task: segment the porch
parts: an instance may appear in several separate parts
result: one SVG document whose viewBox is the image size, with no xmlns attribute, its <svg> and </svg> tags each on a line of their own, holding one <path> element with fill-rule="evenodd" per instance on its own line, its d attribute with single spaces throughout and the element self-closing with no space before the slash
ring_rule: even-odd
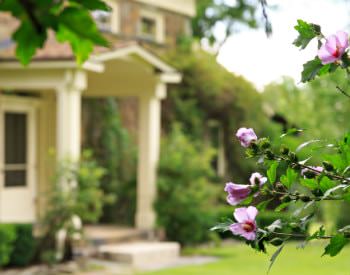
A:
<svg viewBox="0 0 350 275">
<path fill-rule="evenodd" d="M 137 45 L 129 45 L 112 51 L 94 55 L 81 67 L 77 67 L 73 60 L 34 60 L 31 65 L 24 68 L 14 60 L 5 60 L 0 62 L 0 86 L 3 90 L 0 94 L 0 110 L 1 116 L 0 133 L 4 133 L 8 129 L 5 118 L 7 114 L 18 113 L 27 113 L 23 111 L 29 106 L 31 116 L 27 115 L 26 120 L 29 124 L 25 126 L 27 138 L 23 139 L 26 144 L 26 150 L 24 162 L 22 168 L 26 175 L 25 184 L 16 186 L 7 186 L 6 182 L 8 166 L 12 163 L 7 163 L 5 146 L 0 146 L 0 200 L 0 222 L 35 222 L 45 209 L 45 200 L 40 196 L 48 190 L 50 181 L 57 163 L 67 159 L 74 161 L 79 160 L 81 145 L 81 101 L 83 97 L 103 97 L 112 96 L 117 97 L 132 96 L 138 98 L 138 134 L 137 209 L 135 219 L 135 225 L 138 230 L 152 232 L 156 218 L 153 208 L 153 204 L 156 194 L 157 165 L 159 153 L 161 102 L 166 96 L 166 84 L 179 82 L 181 77 L 175 70 L 156 57 Z M 2 199 L 6 195 L 11 197 L 13 201 L 4 203 Z M 1 134 L 0 143 L 5 144 L 6 136 Z M 25 200 L 24 204 L 15 202 L 20 197 Z M 22 107 L 7 110 L 7 106 L 23 106 Z M 54 158 L 50 157 L 49 153 L 54 148 Z"/>
</svg>

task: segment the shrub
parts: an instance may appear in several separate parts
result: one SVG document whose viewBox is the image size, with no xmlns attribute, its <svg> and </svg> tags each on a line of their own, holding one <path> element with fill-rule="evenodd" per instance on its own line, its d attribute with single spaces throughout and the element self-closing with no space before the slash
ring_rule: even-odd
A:
<svg viewBox="0 0 350 275">
<path fill-rule="evenodd" d="M 30 224 L 14 224 L 16 239 L 13 244 L 13 250 L 10 256 L 10 260 L 9 264 L 15 266 L 26 266 L 31 263 L 34 258 L 36 250 L 37 245 L 36 244 L 36 240 L 33 235 L 33 226 Z"/>
<path fill-rule="evenodd" d="M 172 240 L 177 241 L 183 244 L 193 244 L 205 241 L 210 238 L 210 233 L 209 229 L 215 221 L 215 214 L 214 210 L 218 195 L 218 187 L 213 185 L 211 181 L 215 175 L 210 163 L 213 154 L 213 150 L 192 142 L 182 133 L 181 128 L 177 125 L 173 129 L 168 137 L 163 140 L 159 170 L 158 191 L 158 198 L 156 204 L 156 209 L 158 213 L 158 222 L 160 226 L 164 227 L 167 237 Z"/>
<path fill-rule="evenodd" d="M 16 239 L 16 231 L 14 225 L 6 224 L 0 224 L 0 267 L 8 264 L 10 260 L 10 257 L 14 247 L 14 243 Z"/>
</svg>

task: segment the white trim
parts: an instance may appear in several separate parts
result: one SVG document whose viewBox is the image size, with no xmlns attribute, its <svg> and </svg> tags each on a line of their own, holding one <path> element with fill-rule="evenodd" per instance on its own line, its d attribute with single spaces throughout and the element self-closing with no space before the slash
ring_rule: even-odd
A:
<svg viewBox="0 0 350 275">
<path fill-rule="evenodd" d="M 36 116 L 39 100 L 22 98 L 14 96 L 0 96 L 0 176 L 0 222 L 34 222 L 36 219 L 36 209 L 35 200 L 37 193 L 37 185 L 36 144 L 37 140 L 36 135 L 36 131 L 37 127 L 36 122 L 37 117 Z M 25 113 L 27 116 L 27 158 L 25 166 L 26 166 L 26 186 L 11 187 L 5 188 L 4 183 L 4 177 L 5 165 L 9 168 L 19 168 L 24 165 L 7 165 L 4 162 L 4 120 L 4 114 L 7 112 L 12 112 Z M 7 205 L 4 198 L 10 195 L 13 198 L 17 198 L 11 206 Z M 4 208 L 9 207 L 12 209 L 6 211 L 15 211 L 10 215 L 4 213 Z M 27 200 L 28 205 L 25 204 L 23 200 Z M 25 214 L 18 214 L 18 211 L 24 213 L 25 210 Z M 12 210 L 17 207 L 16 206 L 20 209 Z M 22 205 L 20 205 L 20 200 L 22 201 Z"/>
<path fill-rule="evenodd" d="M 92 61 L 101 62 L 109 61 L 115 59 L 122 58 L 126 56 L 134 54 L 137 55 L 155 67 L 164 72 L 176 72 L 176 69 L 167 64 L 163 61 L 154 55 L 150 53 L 141 47 L 137 45 L 133 45 L 128 47 L 108 52 L 97 55 L 93 55 L 91 58 Z"/>
<path fill-rule="evenodd" d="M 182 75 L 180 73 L 174 72 L 172 73 L 164 73 L 160 74 L 160 80 L 165 83 L 175 83 L 173 84 L 180 83 L 182 80 Z"/>
<path fill-rule="evenodd" d="M 0 68 L 3 69 L 21 69 L 25 70 L 32 69 L 72 69 L 77 68 L 79 67 L 75 61 L 70 60 L 64 61 L 60 60 L 62 61 L 41 60 L 43 61 L 33 60 L 27 67 L 23 67 L 18 61 L 14 60 L 15 61 L 0 61 Z M 88 60 L 82 65 L 82 69 L 84 69 L 90 71 L 100 73 L 104 72 L 105 68 L 105 66 L 103 63 L 99 63 Z"/>
<path fill-rule="evenodd" d="M 165 41 L 165 21 L 164 16 L 160 11 L 156 11 L 143 8 L 140 12 L 140 16 L 138 24 L 138 36 L 148 38 L 155 41 L 156 42 L 160 43 L 164 43 Z M 142 19 L 145 18 L 154 21 L 155 25 L 155 32 L 153 37 L 148 35 L 144 33 L 142 33 Z"/>
</svg>

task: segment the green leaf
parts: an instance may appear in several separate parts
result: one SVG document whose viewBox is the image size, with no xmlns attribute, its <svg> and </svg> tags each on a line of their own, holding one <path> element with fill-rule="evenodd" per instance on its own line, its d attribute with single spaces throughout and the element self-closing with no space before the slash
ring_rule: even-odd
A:
<svg viewBox="0 0 350 275">
<path fill-rule="evenodd" d="M 343 248 L 349 241 L 343 234 L 337 234 L 331 238 L 330 242 L 325 248 L 325 250 L 322 256 L 326 255 L 330 255 L 332 257 L 336 256 Z"/>
<path fill-rule="evenodd" d="M 230 225 L 234 222 L 232 221 L 228 221 L 226 222 L 225 222 L 218 224 L 210 229 L 210 231 L 214 231 L 225 232 L 230 230 Z"/>
<path fill-rule="evenodd" d="M 312 40 L 321 34 L 321 29 L 319 25 L 311 24 L 313 23 L 308 23 L 300 19 L 296 21 L 298 24 L 293 28 L 298 31 L 299 35 L 293 43 L 296 46 L 302 48 L 300 49 L 305 49 L 310 42 Z"/>
<path fill-rule="evenodd" d="M 267 171 L 267 175 L 269 180 L 271 184 L 275 183 L 276 179 L 276 176 L 277 168 L 279 164 L 277 161 L 273 161 L 268 170 Z"/>
<path fill-rule="evenodd" d="M 106 39 L 100 34 L 94 21 L 87 10 L 82 9 L 77 7 L 66 7 L 61 13 L 58 18 L 61 26 L 63 24 L 65 28 L 70 30 L 70 32 L 74 34 L 81 39 L 84 39 L 93 42 L 94 44 L 103 46 L 107 47 L 108 43 Z"/>
<path fill-rule="evenodd" d="M 336 183 L 327 177 L 325 176 L 323 177 L 322 178 L 322 179 L 319 184 L 321 190 L 324 194 L 327 190 L 331 189 L 336 186 Z"/>
<path fill-rule="evenodd" d="M 93 44 L 90 40 L 81 39 L 74 33 L 70 31 L 71 30 L 67 28 L 63 25 L 60 25 L 58 30 L 56 33 L 56 37 L 59 42 L 69 42 L 74 53 L 78 64 L 81 64 L 88 59 L 90 54 L 93 50 Z"/>
<path fill-rule="evenodd" d="M 276 220 L 273 223 L 266 227 L 266 230 L 270 232 L 273 232 L 277 230 L 275 229 L 281 229 L 282 227 L 282 223 L 280 219 Z"/>
<path fill-rule="evenodd" d="M 287 136 L 294 135 L 300 133 L 304 131 L 304 129 L 300 129 L 293 128 L 289 129 L 288 128 L 287 132 L 281 135 L 280 138 L 283 138 Z"/>
<path fill-rule="evenodd" d="M 306 179 L 301 179 L 300 182 L 301 185 L 306 187 L 311 190 L 313 190 L 317 189 L 319 185 L 318 184 L 318 183 L 316 179 L 312 179 L 304 178 Z"/>
<path fill-rule="evenodd" d="M 323 66 L 320 59 L 317 57 L 314 59 L 309 61 L 303 65 L 303 69 L 302 73 L 301 82 L 305 83 L 310 81 L 312 80 L 318 75 L 320 71 Z"/>
<path fill-rule="evenodd" d="M 17 44 L 16 51 L 16 55 L 19 60 L 23 65 L 27 65 L 35 54 L 37 49 L 43 46 L 46 39 L 46 33 L 39 33 L 35 30 L 30 22 L 24 21 L 23 22 L 13 35 L 13 39 L 15 40 Z"/>
<path fill-rule="evenodd" d="M 70 2 L 77 3 L 89 10 L 99 10 L 108 11 L 112 9 L 103 1 L 99 0 L 69 0 Z"/>
<path fill-rule="evenodd" d="M 282 203 L 276 207 L 274 211 L 276 212 L 280 212 L 286 208 L 290 205 L 290 202 L 285 202 L 283 203 Z"/>
<path fill-rule="evenodd" d="M 267 274 L 268 273 L 269 273 L 271 269 L 277 258 L 281 252 L 283 250 L 284 246 L 282 246 L 278 248 L 271 257 L 270 260 L 270 264 L 268 270 Z"/>
<path fill-rule="evenodd" d="M 298 173 L 291 168 L 289 167 L 286 172 L 286 174 L 281 176 L 280 179 L 281 183 L 289 189 L 296 180 L 298 176 Z"/>
<path fill-rule="evenodd" d="M 273 199 L 268 199 L 270 200 L 266 200 L 259 203 L 256 207 L 259 211 L 261 211 L 265 210 L 268 205 Z"/>
<path fill-rule="evenodd" d="M 326 235 L 324 234 L 326 233 L 323 224 L 319 229 L 306 239 L 306 241 L 310 241 L 316 239 L 318 239 Z"/>
</svg>

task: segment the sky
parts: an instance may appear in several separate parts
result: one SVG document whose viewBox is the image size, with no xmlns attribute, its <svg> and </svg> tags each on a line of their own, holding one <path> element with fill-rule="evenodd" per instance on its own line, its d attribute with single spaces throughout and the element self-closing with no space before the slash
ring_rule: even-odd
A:
<svg viewBox="0 0 350 275">
<path fill-rule="evenodd" d="M 246 30 L 235 34 L 223 45 L 218 56 L 218 61 L 230 71 L 243 76 L 254 83 L 257 88 L 261 90 L 265 85 L 271 82 L 280 80 L 282 76 L 292 76 L 298 84 L 303 64 L 307 61 L 312 59 L 317 53 L 317 44 L 310 45 L 307 50 L 301 51 L 291 44 L 297 36 L 297 32 L 293 29 L 298 19 L 321 25 L 323 33 L 327 36 L 332 34 L 340 30 L 347 30 L 350 32 L 350 0 L 268 0 L 268 4 L 272 6 L 277 5 L 276 9 L 269 10 L 269 15 L 273 30 L 273 34 L 271 38 L 267 38 L 263 29 L 257 30 Z M 220 26 L 217 31 L 220 33 Z"/>
</svg>

